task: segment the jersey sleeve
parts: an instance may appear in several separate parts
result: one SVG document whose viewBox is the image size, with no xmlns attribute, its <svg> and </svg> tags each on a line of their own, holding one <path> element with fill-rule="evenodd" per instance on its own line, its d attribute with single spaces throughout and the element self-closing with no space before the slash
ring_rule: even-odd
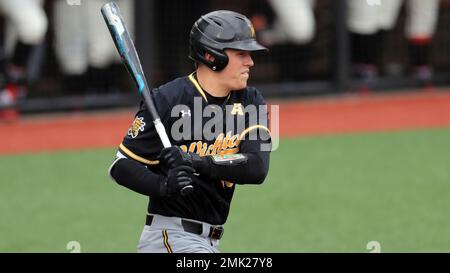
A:
<svg viewBox="0 0 450 273">
<path fill-rule="evenodd" d="M 241 132 L 239 136 L 240 141 L 239 152 L 248 159 L 241 164 L 231 164 L 219 165 L 214 163 L 210 164 L 209 176 L 214 179 L 222 180 L 232 184 L 262 184 L 268 174 L 269 168 L 271 145 L 271 139 L 269 127 L 267 108 L 266 104 L 261 94 L 254 88 L 247 98 L 246 105 L 245 114 L 246 122 L 245 120 L 246 129 Z"/>
<path fill-rule="evenodd" d="M 249 152 L 255 152 L 266 151 L 270 150 L 271 137 L 268 111 L 268 107 L 262 95 L 257 89 L 253 89 L 249 97 L 249 104 L 255 106 L 249 113 L 248 119 L 246 121 L 246 129 L 242 132 L 241 132 L 239 137 L 241 141 L 240 152 L 244 153 Z"/>
<path fill-rule="evenodd" d="M 119 146 L 118 152 L 118 156 L 123 156 L 130 158 L 147 165 L 155 165 L 159 163 L 157 158 L 163 146 L 155 128 L 152 117 L 145 104 L 142 100 L 139 109 L 135 115 L 134 119 L 128 129 L 122 142 Z M 158 89 L 154 89 L 152 92 L 152 96 L 163 125 L 167 128 L 170 113 L 169 108 L 169 103 L 166 98 L 162 95 Z"/>
</svg>

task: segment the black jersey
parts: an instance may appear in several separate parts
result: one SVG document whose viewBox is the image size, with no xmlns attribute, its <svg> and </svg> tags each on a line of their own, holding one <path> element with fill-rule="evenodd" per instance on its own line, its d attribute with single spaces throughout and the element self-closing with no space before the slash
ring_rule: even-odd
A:
<svg viewBox="0 0 450 273">
<path fill-rule="evenodd" d="M 194 73 L 189 76 L 178 78 L 153 90 L 152 95 L 157 109 L 172 144 L 179 146 L 186 151 L 197 153 L 201 156 L 210 155 L 258 152 L 258 148 L 248 136 L 254 131 L 269 131 L 267 123 L 267 112 L 259 112 L 259 106 L 266 106 L 265 101 L 257 89 L 250 87 L 237 91 L 232 91 L 227 97 L 221 98 L 212 97 L 199 86 Z M 176 198 L 150 196 L 148 208 L 148 212 L 168 216 L 174 216 L 202 221 L 212 224 L 224 224 L 227 218 L 236 183 L 245 184 L 241 181 L 208 181 L 200 176 L 193 176 L 194 192 L 187 196 L 180 196 Z M 155 173 L 164 175 L 167 171 L 163 165 L 159 164 L 158 157 L 163 146 L 155 129 L 150 114 L 147 110 L 145 104 L 141 102 L 140 107 L 131 126 L 119 147 L 119 151 L 122 155 L 140 162 L 146 165 L 148 169 Z"/>
</svg>

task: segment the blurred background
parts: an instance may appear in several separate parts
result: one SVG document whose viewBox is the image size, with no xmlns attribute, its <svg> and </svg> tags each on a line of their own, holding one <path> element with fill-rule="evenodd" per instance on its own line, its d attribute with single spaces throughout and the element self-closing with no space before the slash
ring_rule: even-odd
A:
<svg viewBox="0 0 450 273">
<path fill-rule="evenodd" d="M 260 187 L 238 187 L 221 244 L 225 252 L 450 252 L 450 198 L 450 112 L 450 0 L 116 0 L 134 40 L 145 72 L 151 85 L 156 86 L 194 71 L 193 63 L 188 58 L 189 30 L 199 16 L 215 9 L 230 9 L 247 15 L 253 22 L 259 41 L 271 50 L 266 54 L 255 54 L 250 84 L 259 88 L 269 103 L 280 105 L 280 148 L 273 152 L 269 177 Z M 71 252 L 74 241 L 85 252 L 134 252 L 144 221 L 147 199 L 114 184 L 107 176 L 107 170 L 114 157 L 115 150 L 131 123 L 139 100 L 135 87 L 121 62 L 100 12 L 105 0 L 0 0 L 0 216 L 0 252 Z"/>
<path fill-rule="evenodd" d="M 156 86 L 176 77 L 190 73 L 193 69 L 193 63 L 187 58 L 189 30 L 197 17 L 214 9 L 231 9 L 245 14 L 253 21 L 259 40 L 271 49 L 270 54 L 254 56 L 257 63 L 252 72 L 251 84 L 258 86 L 266 97 L 311 96 L 349 92 L 384 91 L 394 91 L 400 88 L 423 88 L 449 85 L 450 66 L 449 44 L 450 4 L 449 0 L 413 1 L 351 0 L 347 1 L 313 0 L 280 1 L 268 0 L 212 0 L 160 1 L 127 0 L 118 1 L 136 44 L 142 63 L 151 83 Z M 0 84 L 2 91 L 0 105 L 3 109 L 14 106 L 20 113 L 28 113 L 120 107 L 134 105 L 137 99 L 130 79 L 121 63 L 98 10 L 105 1 L 97 0 L 28 0 L 14 1 L 2 0 L 0 6 L 1 21 Z"/>
</svg>

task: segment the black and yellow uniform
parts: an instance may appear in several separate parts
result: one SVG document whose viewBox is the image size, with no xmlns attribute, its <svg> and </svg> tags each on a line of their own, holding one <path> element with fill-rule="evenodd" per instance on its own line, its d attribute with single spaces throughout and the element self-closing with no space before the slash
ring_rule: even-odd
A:
<svg viewBox="0 0 450 273">
<path fill-rule="evenodd" d="M 257 106 L 253 110 L 259 110 L 258 106 L 266 106 L 265 101 L 257 89 L 248 87 L 243 90 L 233 91 L 226 97 L 218 98 L 210 95 L 199 86 L 194 73 L 188 76 L 176 79 L 152 91 L 154 101 L 167 132 L 171 132 L 176 123 L 188 119 L 191 129 L 182 139 L 174 138 L 173 134 L 169 133 L 169 137 L 172 144 L 180 147 L 185 151 L 197 154 L 204 158 L 218 155 L 235 154 L 239 153 L 245 155 L 248 159 L 244 164 L 229 166 L 223 166 L 212 164 L 207 168 L 202 170 L 199 176 L 193 176 L 194 192 L 186 196 L 168 197 L 160 196 L 158 184 L 164 177 L 167 171 L 166 167 L 159 163 L 159 155 L 163 147 L 154 127 L 150 115 L 142 102 L 133 123 L 119 147 L 118 157 L 124 157 L 140 163 L 147 167 L 139 172 L 125 166 L 112 166 L 111 175 L 119 183 L 133 190 L 149 196 L 148 213 L 192 219 L 215 225 L 221 225 L 225 223 L 229 212 L 230 204 L 236 184 L 258 184 L 263 182 L 268 171 L 269 161 L 269 151 L 261 151 L 261 144 L 270 143 L 269 130 L 267 126 L 267 112 L 247 111 L 249 105 Z M 222 114 L 223 119 L 219 119 L 221 131 L 212 129 L 215 137 L 207 140 L 203 135 L 203 129 L 211 123 L 215 116 L 209 117 L 203 113 L 207 107 L 211 107 Z M 182 105 L 180 112 L 171 113 L 178 106 Z M 195 124 L 196 117 L 200 118 L 202 124 Z M 126 163 L 119 161 L 116 165 Z M 250 137 L 253 133 L 256 139 Z"/>
</svg>

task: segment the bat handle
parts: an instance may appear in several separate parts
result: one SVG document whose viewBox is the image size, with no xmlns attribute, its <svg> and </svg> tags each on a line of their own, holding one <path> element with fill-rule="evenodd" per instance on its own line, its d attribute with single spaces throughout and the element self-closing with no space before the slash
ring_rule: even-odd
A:
<svg viewBox="0 0 450 273">
<path fill-rule="evenodd" d="M 172 146 L 168 137 L 166 133 L 165 128 L 160 120 L 161 119 L 156 119 L 154 122 L 155 127 L 160 137 L 164 147 L 167 148 L 171 146 Z M 194 189 L 193 185 L 187 185 L 180 190 L 180 194 L 183 196 L 189 195 Z"/>
<path fill-rule="evenodd" d="M 168 137 L 164 126 L 159 118 L 155 120 L 154 121 L 154 125 L 157 132 L 160 137 L 162 143 L 165 149 L 172 146 Z"/>
</svg>

